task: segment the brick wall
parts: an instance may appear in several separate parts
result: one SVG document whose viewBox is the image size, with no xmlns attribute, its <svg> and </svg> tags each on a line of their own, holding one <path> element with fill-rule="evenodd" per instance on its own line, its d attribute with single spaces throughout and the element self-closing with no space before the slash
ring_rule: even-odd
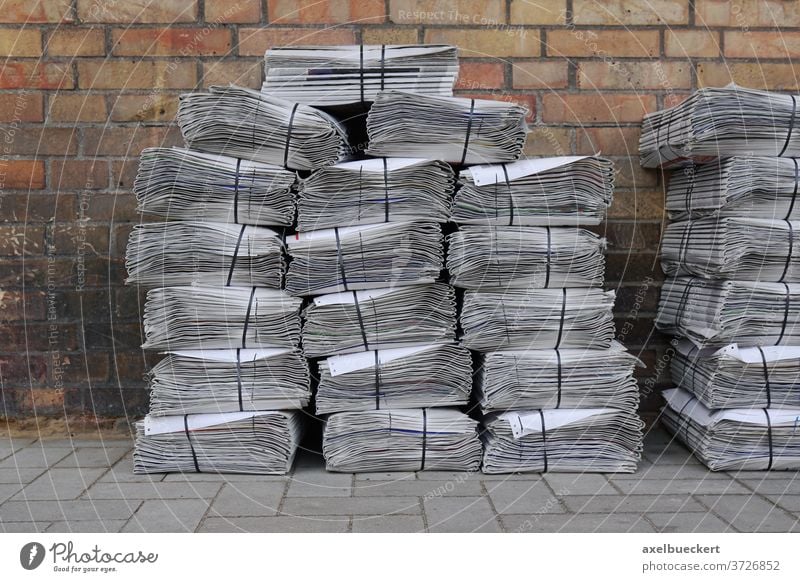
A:
<svg viewBox="0 0 800 582">
<path fill-rule="evenodd" d="M 662 278 L 656 256 L 663 214 L 662 182 L 658 173 L 639 169 L 636 154 L 641 114 L 681 100 L 695 87 L 730 83 L 780 90 L 796 90 L 799 82 L 790 59 L 800 56 L 800 8 L 795 0 L 418 0 L 124 0 L 0 0 L 0 219 L 0 417 L 50 416 L 109 417 L 141 414 L 146 402 L 143 377 L 150 357 L 141 351 L 141 296 L 123 285 L 125 244 L 132 224 L 139 220 L 131 188 L 141 148 L 182 143 L 174 119 L 179 93 L 212 84 L 232 82 L 255 88 L 261 84 L 263 51 L 271 45 L 365 43 L 454 43 L 463 49 L 460 94 L 523 101 L 531 110 L 532 131 L 525 151 L 532 155 L 590 154 L 599 151 L 615 159 L 618 169 L 616 198 L 603 231 L 610 241 L 607 281 L 619 291 L 618 334 L 649 366 L 640 373 L 647 411 L 656 409 L 658 388 L 666 382 L 662 357 L 669 354 L 663 338 L 653 332 L 652 319 Z"/>
</svg>

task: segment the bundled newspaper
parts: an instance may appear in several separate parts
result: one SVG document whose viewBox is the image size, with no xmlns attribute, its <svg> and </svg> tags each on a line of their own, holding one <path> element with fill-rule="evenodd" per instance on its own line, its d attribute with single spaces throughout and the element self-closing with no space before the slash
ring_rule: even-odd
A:
<svg viewBox="0 0 800 582">
<path fill-rule="evenodd" d="M 569 225 L 596 225 L 602 221 L 612 201 L 614 174 L 612 161 L 603 158 L 587 156 L 566 156 L 562 157 L 528 159 L 505 164 L 472 166 L 461 171 L 459 175 L 460 187 L 455 196 L 453 206 L 453 221 L 462 224 L 544 226 Z"/>
<path fill-rule="evenodd" d="M 319 385 L 316 397 L 316 410 L 318 414 L 348 411 L 423 408 L 446 406 L 458 406 L 467 404 L 472 388 L 472 367 L 470 352 L 457 344 L 424 344 L 410 347 L 376 350 L 333 356 L 319 362 Z"/>
<path fill-rule="evenodd" d="M 451 96 L 458 73 L 457 48 L 445 45 L 347 45 L 343 46 L 300 46 L 274 47 L 266 50 L 265 61 L 266 77 L 262 87 L 263 92 L 286 100 L 318 106 L 332 106 L 373 101 L 378 92 L 387 89 L 395 89 L 423 94 Z"/>
<path fill-rule="evenodd" d="M 141 154 L 139 166 L 133 189 L 137 199 L 139 212 L 162 216 L 172 220 L 186 220 L 196 222 L 220 222 L 242 224 L 291 226 L 294 219 L 294 196 L 292 189 L 296 179 L 296 174 L 281 167 L 215 154 L 210 154 L 179 148 L 146 148 Z"/>
<path fill-rule="evenodd" d="M 697 217 L 707 216 L 760 218 L 767 219 L 800 220 L 800 204 L 795 204 L 800 183 L 800 168 L 797 158 L 754 157 L 750 156 L 720 159 L 708 164 L 688 167 L 672 172 L 667 190 L 666 207 L 671 219 L 682 220 L 690 216 Z"/>
<path fill-rule="evenodd" d="M 455 409 L 440 408 L 422 409 L 377 410 L 358 412 L 343 412 L 330 415 L 326 420 L 323 433 L 323 454 L 329 471 L 346 472 L 404 471 L 438 470 L 443 471 L 476 471 L 480 468 L 481 446 L 477 430 L 477 422 Z"/>
<path fill-rule="evenodd" d="M 381 158 L 339 163 L 319 169 L 299 183 L 298 208 L 298 231 L 306 231 L 333 227 L 390 222 L 419 221 L 448 222 L 450 213 L 450 203 L 454 188 L 454 173 L 450 166 L 444 162 L 411 158 Z"/>
<path fill-rule="evenodd" d="M 692 275 L 707 278 L 788 282 L 800 282 L 800 237 L 796 233 L 800 227 L 800 222 L 734 217 L 715 218 L 714 217 L 670 223 L 664 231 L 662 242 L 662 267 L 665 273 L 672 276 Z"/>
<path fill-rule="evenodd" d="M 625 410 L 637 410 L 639 401 L 638 387 L 633 375 L 634 366 L 642 365 L 636 357 L 627 352 L 621 344 L 614 342 L 610 349 L 559 349 L 504 351 L 493 351 L 480 355 L 475 391 L 477 399 L 484 413 L 507 410 L 599 408 L 613 408 Z"/>
<path fill-rule="evenodd" d="M 752 155 L 759 156 L 800 157 L 800 132 L 796 131 L 799 122 L 797 96 L 744 88 L 734 85 L 723 87 L 709 87 L 698 90 L 687 99 L 674 107 L 648 114 L 644 118 L 639 147 L 642 166 L 649 168 L 678 165 L 689 162 L 706 162 L 718 157 Z"/>
<path fill-rule="evenodd" d="M 398 222 L 318 230 L 287 236 L 286 243 L 291 260 L 286 279 L 286 289 L 290 294 L 302 296 L 392 286 L 431 283 L 438 279 L 443 265 L 443 239 L 440 225 L 432 222 Z"/>
<path fill-rule="evenodd" d="M 685 339 L 676 343 L 675 354 L 671 361 L 672 380 L 680 387 L 690 392 L 707 407 L 713 409 L 748 408 L 800 408 L 800 364 L 800 346 L 769 346 L 741 347 L 735 343 L 719 348 L 700 348 Z"/>
<path fill-rule="evenodd" d="M 179 286 L 148 290 L 143 319 L 146 340 L 142 347 L 149 349 L 173 350 L 196 349 L 276 348 L 294 348 L 300 343 L 300 323 L 299 312 L 301 300 L 288 295 L 284 291 L 262 288 Z"/>
<path fill-rule="evenodd" d="M 685 277 L 667 279 L 662 289 L 659 309 L 655 323 L 659 330 L 669 334 L 683 336 L 700 346 L 723 346 L 730 343 L 737 343 L 742 346 L 775 345 L 800 345 L 800 284 L 736 281 L 710 281 Z"/>
<path fill-rule="evenodd" d="M 302 413 L 298 411 L 257 411 L 158 417 L 148 416 L 136 423 L 136 437 L 133 458 L 135 473 L 163 473 L 167 472 L 204 473 L 282 474 L 289 472 L 302 435 Z"/>
<path fill-rule="evenodd" d="M 462 165 L 514 161 L 520 157 L 527 133 L 525 118 L 527 111 L 523 106 L 503 101 L 431 96 L 391 90 L 379 92 L 368 114 L 367 129 L 369 140 L 367 154 L 379 157 L 419 157 L 442 160 Z"/>
<path fill-rule="evenodd" d="M 346 131 L 334 118 L 323 112 L 308 106 L 277 99 L 249 89 L 232 86 L 211 86 L 207 92 L 181 94 L 177 120 L 189 148 L 302 170 L 311 170 L 340 161 L 349 153 Z"/>
<path fill-rule="evenodd" d="M 187 350 L 170 353 L 150 370 L 150 415 L 154 416 L 263 410 L 300 409 L 307 405 L 311 396 L 310 379 L 307 361 L 299 350 L 290 348 L 206 350 Z"/>
<path fill-rule="evenodd" d="M 275 231 L 264 227 L 220 223 L 186 222 L 143 223 L 136 225 L 130 235 L 126 251 L 126 266 L 129 276 L 126 282 L 157 286 L 191 285 L 222 286 L 254 286 L 280 288 L 285 267 L 282 240 Z"/>
<path fill-rule="evenodd" d="M 455 341 L 456 311 L 455 293 L 452 287 L 444 284 L 432 284 L 337 293 L 314 297 L 304 310 L 303 343 L 304 354 L 311 357 L 404 347 L 424 344 Z"/>
<path fill-rule="evenodd" d="M 711 471 L 756 470 L 800 470 L 800 432 L 798 428 L 800 408 L 742 408 L 711 410 L 685 390 L 673 389 L 663 392 L 667 404 L 662 411 L 662 422 L 666 428 L 687 446 Z"/>
<path fill-rule="evenodd" d="M 498 226 L 494 227 L 465 226 L 447 237 L 448 254 L 447 263 L 451 283 L 458 288 L 475 289 L 589 287 L 602 285 L 605 267 L 604 250 L 606 241 L 590 231 L 575 228 L 525 227 Z"/>
<path fill-rule="evenodd" d="M 461 315 L 462 341 L 465 346 L 477 351 L 576 348 L 607 349 L 611 347 L 615 332 L 612 312 L 615 294 L 611 291 L 605 292 L 597 288 L 564 288 L 560 289 L 513 289 L 500 292 L 465 291 Z"/>
<path fill-rule="evenodd" d="M 530 410 L 488 414 L 485 419 L 483 467 L 483 473 L 536 472 L 611 472 L 634 473 L 641 456 L 644 424 L 634 410 L 623 410 L 607 408 L 590 408 L 586 409 Z"/>
</svg>

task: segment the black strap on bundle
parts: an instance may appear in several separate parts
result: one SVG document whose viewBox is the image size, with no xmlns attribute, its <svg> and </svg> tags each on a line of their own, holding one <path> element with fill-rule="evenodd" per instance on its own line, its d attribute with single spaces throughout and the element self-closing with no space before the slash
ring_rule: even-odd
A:
<svg viewBox="0 0 800 582">
<path fill-rule="evenodd" d="M 236 165 L 235 173 L 234 192 L 234 223 L 239 224 L 238 210 L 239 198 L 240 168 L 241 162 L 241 158 L 237 158 Z"/>
<path fill-rule="evenodd" d="M 235 245 L 234 252 L 232 257 L 226 282 L 226 286 L 231 286 L 232 276 L 234 271 L 238 256 L 238 254 L 245 230 L 247 225 L 242 225 L 238 237 L 237 241 Z"/>
<path fill-rule="evenodd" d="M 782 326 L 780 334 L 777 341 L 776 340 L 776 345 L 779 345 L 783 338 L 785 334 L 786 327 L 789 313 L 790 303 L 790 289 L 787 283 L 783 283 L 785 288 L 784 309 L 784 314 Z"/>
<path fill-rule="evenodd" d="M 385 51 L 386 45 L 382 43 L 381 47 L 380 68 L 380 90 L 382 91 L 384 90 L 385 72 Z"/>
<path fill-rule="evenodd" d="M 471 99 L 471 103 L 470 107 L 468 120 L 465 139 L 464 144 L 462 156 L 460 163 L 460 165 L 464 165 L 467 156 L 470 138 L 471 129 L 473 121 L 474 108 L 475 104 L 475 99 Z"/>
<path fill-rule="evenodd" d="M 685 209 L 687 214 L 691 215 L 692 206 L 691 205 L 691 198 L 695 187 L 696 177 L 695 164 L 693 159 L 690 164 L 684 171 L 685 173 L 691 170 L 691 174 L 688 174 L 689 178 L 688 186 L 685 193 Z"/>
<path fill-rule="evenodd" d="M 562 340 L 564 321 L 565 323 L 565 315 L 567 295 L 567 289 L 562 287 L 562 301 L 560 317 L 559 328 L 558 334 L 555 346 L 555 350 L 559 348 Z"/>
<path fill-rule="evenodd" d="M 188 419 L 189 415 L 185 413 L 184 418 L 184 429 L 185 433 L 190 449 L 196 473 L 201 473 L 195 449 L 191 438 L 189 429 L 188 424 Z"/>
<path fill-rule="evenodd" d="M 686 265 L 686 261 L 692 230 L 696 222 L 690 219 L 689 218 L 688 224 L 682 235 L 678 255 L 678 262 L 680 267 L 683 267 L 684 271 L 690 272 L 690 268 Z"/>
<path fill-rule="evenodd" d="M 796 199 L 798 192 L 798 182 L 800 182 L 800 167 L 796 158 L 789 158 L 792 160 L 794 167 L 794 184 L 791 202 L 785 218 L 786 220 L 790 219 L 795 205 Z"/>
<path fill-rule="evenodd" d="M 548 458 L 547 449 L 546 432 L 545 419 L 542 408 L 538 410 L 540 416 L 541 424 L 541 429 L 543 449 L 543 473 L 548 473 Z"/>
<path fill-rule="evenodd" d="M 506 165 L 506 163 L 500 164 L 504 174 L 504 177 L 509 198 L 509 221 L 508 226 L 514 226 L 515 210 L 515 205 L 512 190 Z"/>
<path fill-rule="evenodd" d="M 291 111 L 288 127 L 284 153 L 283 166 L 287 167 L 289 153 L 290 143 L 291 138 L 293 129 L 293 123 L 297 108 L 299 104 L 295 103 Z"/>
<path fill-rule="evenodd" d="M 247 333 L 249 325 L 249 321 L 251 313 L 254 298 L 256 290 L 256 287 L 252 287 L 247 308 L 243 327 L 242 340 L 242 348 L 246 348 Z"/>
<path fill-rule="evenodd" d="M 680 327 L 685 316 L 684 310 L 688 302 L 690 290 L 695 286 L 696 278 L 692 276 L 687 283 L 681 295 L 676 311 L 676 328 Z"/>
<path fill-rule="evenodd" d="M 343 257 L 343 255 L 339 233 L 339 227 L 334 227 L 334 231 L 337 249 L 337 261 L 342 279 L 342 283 L 345 291 L 349 291 L 347 280 L 346 272 Z"/>
<path fill-rule="evenodd" d="M 768 409 L 764 408 L 763 410 L 765 414 L 767 423 L 767 431 L 769 451 L 769 460 L 767 466 L 765 470 L 769 471 L 772 470 L 774 460 L 773 447 L 773 439 L 771 421 Z"/>
<path fill-rule="evenodd" d="M 688 444 L 688 435 L 689 417 L 684 417 L 684 412 L 688 405 L 697 398 L 692 395 L 683 405 L 678 413 L 679 423 L 677 428 L 678 435 L 682 430 L 683 434 L 684 442 Z M 681 428 L 681 421 L 683 425 L 683 428 Z"/>
<path fill-rule="evenodd" d="M 551 230 L 549 226 L 546 227 L 547 239 L 546 262 L 546 274 L 545 279 L 544 288 L 549 288 L 550 279 L 551 271 Z"/>
<path fill-rule="evenodd" d="M 388 175 L 387 158 L 382 158 L 383 163 L 384 185 L 384 201 L 385 213 L 384 222 L 389 222 L 389 215 L 390 211 L 389 206 L 389 194 L 388 179 Z"/>
<path fill-rule="evenodd" d="M 360 223 L 361 218 L 362 214 L 363 186 L 363 164 L 359 169 L 359 180 L 358 195 L 357 218 L 357 223 Z"/>
<path fill-rule="evenodd" d="M 795 121 L 797 105 L 796 99 L 794 95 L 790 95 L 792 102 L 792 110 L 790 118 L 789 125 L 785 142 L 782 149 L 778 155 L 778 157 L 782 157 L 786 151 L 789 145 L 790 141 L 792 135 L 793 127 Z"/>
<path fill-rule="evenodd" d="M 763 367 L 763 372 L 764 376 L 765 386 L 767 401 L 767 407 L 771 407 L 771 390 L 770 383 L 768 366 L 766 356 L 764 351 L 761 346 L 757 346 L 761 356 Z"/>
<path fill-rule="evenodd" d="M 422 445 L 422 450 L 420 471 L 425 469 L 425 464 L 427 444 L 427 408 L 422 408 L 423 422 Z"/>
<path fill-rule="evenodd" d="M 375 398 L 376 410 L 380 410 L 381 380 L 381 371 L 378 350 L 374 350 L 374 355 L 375 379 Z"/>
<path fill-rule="evenodd" d="M 511 345 L 512 342 L 511 339 L 509 327 L 509 321 L 504 303 L 500 302 L 500 307 L 502 311 L 503 317 L 504 327 L 507 340 L 507 345 Z"/>
<path fill-rule="evenodd" d="M 788 270 L 792 261 L 793 245 L 793 227 L 791 222 L 788 219 L 784 221 L 787 225 L 788 243 L 789 246 L 787 255 L 782 274 L 778 281 L 779 282 L 783 282 L 788 272 Z"/>
<path fill-rule="evenodd" d="M 362 314 L 356 291 L 351 291 L 353 297 L 355 309 L 359 324 L 359 326 L 365 351 L 369 351 L 369 345 L 367 337 Z"/>
<path fill-rule="evenodd" d="M 359 45 L 360 51 L 360 62 L 359 66 L 360 76 L 360 100 L 363 104 L 365 100 L 364 97 L 364 48 L 363 44 Z"/>
<path fill-rule="evenodd" d="M 241 349 L 237 347 L 236 352 L 236 373 L 238 396 L 239 410 L 243 412 L 242 380 L 241 375 L 241 366 L 240 353 Z"/>
<path fill-rule="evenodd" d="M 693 345 L 688 355 L 687 356 L 687 360 L 690 360 L 692 356 L 696 351 L 696 356 L 694 360 L 689 362 L 690 363 L 692 378 L 691 382 L 691 386 L 694 387 L 696 382 L 697 367 L 697 362 L 699 358 L 700 354 L 700 347 L 696 345 Z M 685 377 L 685 372 L 682 379 L 682 381 Z M 683 383 L 677 383 L 680 385 Z"/>
<path fill-rule="evenodd" d="M 556 348 L 555 351 L 557 358 L 557 382 L 558 380 L 557 389 L 557 400 L 555 408 L 558 409 L 560 408 L 562 397 L 562 361 L 559 349 Z"/>
</svg>

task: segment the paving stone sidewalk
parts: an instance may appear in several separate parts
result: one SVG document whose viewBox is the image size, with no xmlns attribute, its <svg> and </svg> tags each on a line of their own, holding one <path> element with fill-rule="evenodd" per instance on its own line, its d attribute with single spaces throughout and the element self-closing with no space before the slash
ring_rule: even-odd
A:
<svg viewBox="0 0 800 582">
<path fill-rule="evenodd" d="M 647 435 L 643 462 L 635 475 L 562 474 L 493 476 L 480 474 L 437 472 L 360 474 L 356 475 L 326 473 L 321 457 L 308 451 L 300 455 L 290 476 L 246 476 L 202 474 L 141 476 L 132 473 L 130 440 L 92 440 L 16 439 L 0 441 L 0 532 L 542 532 L 779 532 L 800 531 L 800 474 L 793 472 L 756 472 L 712 473 L 658 428 Z"/>
</svg>

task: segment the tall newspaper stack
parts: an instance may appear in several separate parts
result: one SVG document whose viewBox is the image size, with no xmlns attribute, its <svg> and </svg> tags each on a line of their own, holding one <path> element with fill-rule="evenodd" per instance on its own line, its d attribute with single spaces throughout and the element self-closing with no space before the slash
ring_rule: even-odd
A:
<svg viewBox="0 0 800 582">
<path fill-rule="evenodd" d="M 642 166 L 672 169 L 665 205 L 672 221 L 663 233 L 662 266 L 668 278 L 663 288 L 657 324 L 663 331 L 675 335 L 672 378 L 677 387 L 666 391 L 662 423 L 712 470 L 800 470 L 800 433 L 797 429 L 800 412 L 800 348 L 800 205 L 796 201 L 800 179 L 800 123 L 795 96 L 731 87 L 702 89 L 678 106 L 646 116 L 640 146 Z"/>
<path fill-rule="evenodd" d="M 162 220 L 138 225 L 130 236 L 126 259 L 130 283 L 152 287 L 147 296 L 144 315 L 145 347 L 166 353 L 150 373 L 150 414 L 136 425 L 134 469 L 138 473 L 195 472 L 285 473 L 290 469 L 303 432 L 302 410 L 311 397 L 309 367 L 299 348 L 301 301 L 282 290 L 286 262 L 280 230 L 294 224 L 296 170 L 310 170 L 336 162 L 345 155 L 347 143 L 343 129 L 332 118 L 308 106 L 269 98 L 258 92 L 230 86 L 181 96 L 178 119 L 188 149 L 148 149 L 143 152 L 135 186 L 140 211 Z"/>
<path fill-rule="evenodd" d="M 477 355 L 475 398 L 483 416 L 484 473 L 536 472 L 634 472 L 642 447 L 642 423 L 638 415 L 638 388 L 632 372 L 638 360 L 614 340 L 613 291 L 603 291 L 605 240 L 583 227 L 600 224 L 612 199 L 613 169 L 611 161 L 595 156 L 526 159 L 511 163 L 472 166 L 460 172 L 459 187 L 454 201 L 453 218 L 460 228 L 448 237 L 448 268 L 453 285 L 465 290 L 461 315 L 462 341 Z"/>
</svg>

